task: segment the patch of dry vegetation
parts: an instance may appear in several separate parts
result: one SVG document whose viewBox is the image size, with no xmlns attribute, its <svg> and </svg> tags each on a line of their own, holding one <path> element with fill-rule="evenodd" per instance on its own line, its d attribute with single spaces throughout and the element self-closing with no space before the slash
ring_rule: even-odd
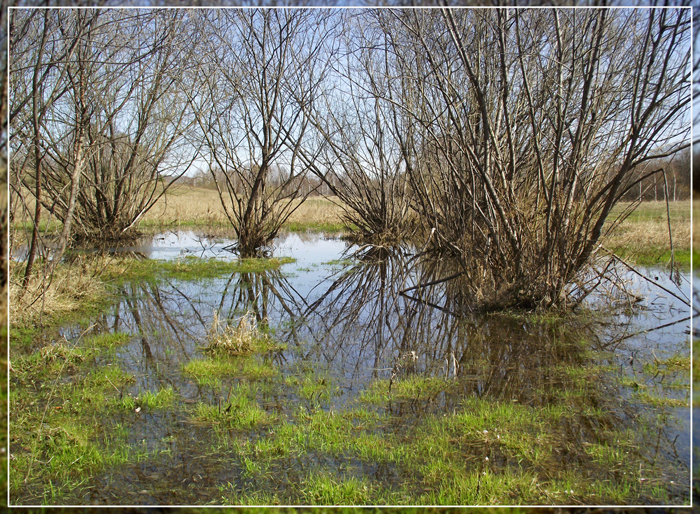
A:
<svg viewBox="0 0 700 514">
<path fill-rule="evenodd" d="M 329 199 L 322 197 L 308 199 L 301 205 L 296 210 L 287 221 L 286 227 L 292 229 L 314 229 L 314 228 L 339 231 L 347 228 L 342 218 L 344 211 L 337 198 Z"/>
<path fill-rule="evenodd" d="M 187 186 L 174 186 L 164 195 L 158 201 L 150 211 L 143 217 L 143 224 L 150 225 L 177 225 L 181 224 L 208 225 L 213 226 L 228 223 L 224 210 L 217 192 L 213 190 Z"/>
<path fill-rule="evenodd" d="M 25 264 L 11 261 L 9 277 L 10 303 L 10 316 L 13 326 L 24 327 L 39 325 L 50 319 L 76 311 L 88 305 L 94 305 L 102 301 L 109 294 L 104 283 L 98 277 L 104 266 L 102 259 L 80 258 L 70 265 L 59 265 L 50 276 L 44 267 L 38 267 L 30 278 L 26 291 L 22 292 L 21 282 Z"/>
<path fill-rule="evenodd" d="M 147 226 L 177 226 L 184 225 L 207 226 L 212 227 L 230 225 L 218 194 L 215 190 L 188 186 L 177 186 L 168 191 L 144 217 L 142 225 Z M 343 210 L 337 201 L 320 197 L 308 199 L 296 209 L 284 225 L 286 229 L 298 231 L 309 229 L 340 231 L 344 228 L 341 217 Z"/>
<path fill-rule="evenodd" d="M 619 225 L 613 231 L 603 242 L 604 245 L 624 257 L 639 263 L 665 262 L 669 260 L 670 254 L 669 232 L 667 219 L 666 202 L 642 202 L 634 212 Z M 690 217 L 690 205 L 688 200 L 669 203 L 671 219 L 671 229 L 674 249 L 677 255 L 677 260 L 688 265 L 691 246 Z M 626 208 L 628 204 L 618 204 L 611 216 L 612 219 Z"/>
<path fill-rule="evenodd" d="M 610 236 L 605 243 L 608 247 L 617 248 L 625 248 L 634 253 L 642 253 L 651 249 L 669 249 L 669 237 L 668 226 L 665 222 L 649 221 L 632 222 L 626 221 L 621 224 Z M 690 221 L 671 220 L 671 228 L 675 250 L 686 251 L 690 250 Z"/>
<path fill-rule="evenodd" d="M 259 328 L 253 312 L 249 311 L 239 319 L 237 324 L 232 324 L 220 319 L 218 313 L 214 312 L 212 323 L 208 331 L 208 337 L 209 343 L 204 350 L 216 353 L 231 355 L 244 355 L 252 353 L 259 353 L 279 349 L 279 345 L 275 343 L 269 335 L 262 332 Z"/>
</svg>

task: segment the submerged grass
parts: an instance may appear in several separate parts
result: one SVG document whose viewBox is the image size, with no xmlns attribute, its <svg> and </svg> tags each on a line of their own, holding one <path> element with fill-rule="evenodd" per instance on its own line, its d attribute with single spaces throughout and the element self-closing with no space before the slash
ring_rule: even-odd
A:
<svg viewBox="0 0 700 514">
<path fill-rule="evenodd" d="M 272 423 L 275 417 L 261 409 L 255 399 L 255 392 L 249 384 L 239 384 L 230 390 L 229 394 L 224 402 L 220 402 L 216 405 L 207 404 L 201 402 L 195 405 L 192 415 L 196 420 L 217 425 L 217 430 L 237 429 L 248 430 Z"/>
<path fill-rule="evenodd" d="M 119 407 L 128 410 L 141 412 L 141 408 L 152 409 L 161 409 L 172 406 L 175 400 L 175 392 L 171 385 L 165 388 L 162 388 L 155 392 L 149 390 L 141 392 L 135 397 L 129 394 L 114 402 Z"/>
<path fill-rule="evenodd" d="M 193 256 L 188 256 L 174 261 L 122 259 L 112 259 L 103 276 L 106 281 L 115 281 L 119 283 L 138 281 L 157 281 L 165 279 L 173 279 L 187 281 L 192 281 L 216 278 L 237 273 L 256 273 L 268 270 L 275 270 L 288 263 L 294 262 L 294 259 L 288 257 L 264 259 L 260 258 L 251 258 L 228 261 L 212 258 L 204 259 Z"/>
<path fill-rule="evenodd" d="M 344 394 L 330 374 L 298 364 L 286 376 L 254 353 L 232 356 L 217 351 L 203 359 L 193 360 L 183 367 L 183 373 L 212 388 L 193 404 L 179 404 L 177 393 L 169 387 L 129 394 L 134 379 L 116 366 L 103 366 L 84 375 L 78 368 L 70 388 L 56 387 L 68 365 L 79 367 L 93 354 L 110 350 L 99 335 L 89 344 L 39 352 L 19 359 L 17 377 L 26 385 L 13 395 L 13 454 L 11 495 L 27 501 L 62 503 L 78 498 L 82 488 L 103 471 L 139 462 L 146 466 L 165 465 L 156 454 L 160 450 L 127 444 L 130 431 L 128 424 L 106 434 L 101 420 L 112 411 L 138 417 L 157 409 L 176 412 L 194 426 L 206 427 L 208 435 L 196 449 L 203 467 L 199 475 L 235 477 L 211 485 L 210 501 L 231 505 L 263 501 L 285 504 L 330 505 L 372 505 L 625 504 L 647 498 L 665 499 L 664 479 L 666 471 L 662 466 L 649 467 L 636 432 L 616 427 L 617 398 L 607 398 L 601 385 L 610 369 L 602 364 L 553 367 L 547 373 L 563 385 L 542 405 L 529 405 L 463 392 L 464 381 L 416 372 L 397 375 L 393 380 L 375 379 L 358 398 L 335 402 Z M 658 363 L 661 369 L 682 370 L 687 362 L 672 356 Z M 459 395 L 459 402 L 444 410 L 429 407 L 448 395 Z M 172 434 L 165 439 L 177 447 L 180 435 Z M 398 405 L 405 405 L 410 411 L 398 416 Z"/>
<path fill-rule="evenodd" d="M 440 416 L 431 415 L 404 434 L 383 429 L 392 419 L 375 413 L 359 422 L 349 411 L 336 414 L 324 410 L 309 411 L 300 407 L 291 423 L 274 423 L 268 432 L 255 442 L 247 441 L 235 448 L 242 466 L 261 486 L 241 494 L 224 494 L 223 500 L 231 505 L 270 493 L 278 502 L 316 505 L 417 504 L 429 505 L 570 504 L 624 503 L 649 491 L 638 478 L 635 435 L 622 431 L 610 431 L 601 442 L 585 443 L 578 449 L 567 446 L 555 433 L 563 418 L 559 415 L 552 419 L 546 411 L 515 404 L 499 403 L 473 398 L 454 413 Z M 311 467 L 301 479 L 291 480 L 281 489 L 273 483 L 276 472 L 291 456 Z M 214 406 L 209 406 L 199 414 L 213 422 L 227 425 L 232 422 Z M 580 462 L 573 468 L 562 463 L 560 455 L 574 452 Z M 568 410 L 566 420 L 575 421 L 576 414 Z M 600 473 L 600 478 L 591 478 L 591 467 Z M 617 478 L 610 481 L 609 469 L 615 469 Z M 330 468 L 318 463 L 335 462 Z M 376 475 L 367 474 L 372 468 Z"/>
</svg>

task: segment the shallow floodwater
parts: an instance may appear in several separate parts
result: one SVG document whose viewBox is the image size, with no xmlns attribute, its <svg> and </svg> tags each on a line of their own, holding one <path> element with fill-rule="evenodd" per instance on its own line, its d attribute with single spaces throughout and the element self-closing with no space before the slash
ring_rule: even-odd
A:
<svg viewBox="0 0 700 514">
<path fill-rule="evenodd" d="M 248 458 L 238 457 L 246 444 L 267 441 L 285 422 L 296 425 L 318 413 L 358 418 L 357 404 L 386 420 L 372 428 L 375 436 L 407 437 L 426 420 L 462 413 L 472 399 L 539 409 L 569 409 L 578 415 L 564 417 L 551 442 L 558 448 L 547 464 L 556 472 L 588 465 L 588 446 L 607 444 L 612 430 L 633 432 L 628 449 L 640 463 L 639 480 L 651 485 L 621 502 L 636 505 L 652 503 L 688 504 L 690 492 L 690 420 L 688 374 L 657 365 L 690 354 L 688 307 L 672 294 L 689 296 L 688 276 L 679 289 L 661 270 L 645 269 L 645 274 L 668 289 L 669 293 L 621 268 L 618 275 L 627 284 L 625 294 L 613 288 L 587 302 L 586 313 L 561 320 L 518 314 L 472 315 L 454 283 L 438 281 L 451 274 L 449 264 L 440 262 L 417 265 L 411 248 L 383 251 L 355 247 L 332 236 L 287 234 L 275 240 L 272 255 L 296 259 L 275 271 L 233 274 L 215 279 L 128 283 L 119 286 L 118 299 L 109 310 L 84 323 L 63 327 L 60 334 L 71 342 L 90 334 L 129 333 L 128 342 L 95 360 L 94 367 L 117 366 L 135 379 L 119 389 L 120 398 L 173 388 L 176 400 L 165 409 L 122 409 L 104 420 L 104 439 L 114 432 L 123 433 L 126 447 L 140 451 L 141 459 L 103 471 L 76 490 L 74 503 L 140 505 L 260 502 L 271 496 L 245 497 L 246 491 L 268 488 L 283 503 L 309 503 L 309 499 L 286 496 L 288 487 L 319 470 L 336 476 L 385 484 L 388 490 L 400 491 L 409 478 L 397 459 L 385 464 L 312 445 L 307 434 L 306 454 L 285 454 L 262 473 L 250 472 Z M 285 348 L 256 357 L 238 374 L 205 382 L 184 371 L 187 363 L 208 358 L 203 350 L 214 315 L 235 325 L 247 312 Z M 117 249 L 151 259 L 178 260 L 189 256 L 235 260 L 226 234 L 174 230 L 147 238 L 134 247 Z M 252 401 L 279 424 L 243 429 L 202 422 L 192 411 L 198 403 L 226 410 L 240 387 L 252 388 Z M 443 381 L 451 386 L 423 396 L 391 397 L 391 389 L 416 377 Z M 601 482 L 621 480 L 621 471 L 598 462 L 582 475 Z M 13 504 L 39 504 L 47 495 L 37 483 L 13 494 Z M 485 459 L 503 471 L 519 465 L 506 450 Z M 554 497 L 553 504 L 579 504 L 577 497 Z M 548 473 L 532 458 L 531 471 L 540 475 Z M 581 382 L 576 370 L 597 370 Z M 367 399 L 386 386 L 383 400 Z"/>
</svg>

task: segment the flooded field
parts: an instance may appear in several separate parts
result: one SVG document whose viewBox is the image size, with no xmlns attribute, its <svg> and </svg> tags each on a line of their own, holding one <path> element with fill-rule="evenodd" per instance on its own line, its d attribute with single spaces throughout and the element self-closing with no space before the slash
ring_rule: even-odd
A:
<svg viewBox="0 0 700 514">
<path fill-rule="evenodd" d="M 135 278 L 114 280 L 117 293 L 107 307 L 85 319 L 11 341 L 11 505 L 192 505 L 196 504 L 371 505 L 684 505 L 690 502 L 690 355 L 688 307 L 680 300 L 691 293 L 687 275 L 677 288 L 663 271 L 643 270 L 668 292 L 622 268 L 617 271 L 627 291 L 609 289 L 570 315 L 472 314 L 455 274 L 448 260 L 422 259 L 410 248 L 381 249 L 355 246 L 323 235 L 285 235 L 271 248 L 275 266 L 242 266 L 226 248 L 233 242 L 220 233 L 177 231 L 155 235 L 117 253 L 131 255 L 141 267 L 156 259 L 164 261 Z M 224 352 L 211 347 L 220 334 L 239 335 L 245 331 L 251 338 Z"/>
</svg>

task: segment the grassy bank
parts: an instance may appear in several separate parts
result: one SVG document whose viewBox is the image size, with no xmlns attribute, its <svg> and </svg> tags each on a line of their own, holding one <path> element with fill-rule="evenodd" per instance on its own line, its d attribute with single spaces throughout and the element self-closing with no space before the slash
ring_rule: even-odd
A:
<svg viewBox="0 0 700 514">
<path fill-rule="evenodd" d="M 85 255 L 78 256 L 74 262 L 57 266 L 52 276 L 46 276 L 40 262 L 39 268 L 31 277 L 27 289 L 23 292 L 21 286 L 24 265 L 15 261 L 10 262 L 10 316 L 13 327 L 12 339 L 20 337 L 20 330 L 30 330 L 34 327 L 59 325 L 72 319 L 85 317 L 100 311 L 102 307 L 112 301 L 113 286 L 127 282 L 156 282 L 167 279 L 188 280 L 199 280 L 219 277 L 236 273 L 252 273 L 275 269 L 294 260 L 290 258 L 254 259 L 242 259 L 235 261 L 223 261 L 215 259 L 201 259 L 190 256 L 175 261 L 141 260 L 126 258 Z"/>
<path fill-rule="evenodd" d="M 215 190 L 186 186 L 178 186 L 169 190 L 168 194 L 160 199 L 156 205 L 146 214 L 140 225 L 142 227 L 199 227 L 228 226 L 229 222 L 226 216 L 218 194 Z M 342 209 L 331 200 L 321 197 L 311 197 L 298 207 L 283 227 L 290 231 L 302 232 L 308 230 L 330 232 L 341 232 L 346 229 L 341 220 Z"/>
<path fill-rule="evenodd" d="M 607 248 L 611 249 L 619 256 L 633 263 L 644 265 L 669 265 L 671 257 L 666 202 L 643 202 L 603 242 Z M 671 232 L 673 239 L 675 263 L 684 269 L 690 269 L 691 244 L 690 237 L 690 200 L 673 202 L 669 203 L 671 219 Z M 609 218 L 611 222 L 630 205 L 622 202 L 616 206 Z"/>
</svg>

